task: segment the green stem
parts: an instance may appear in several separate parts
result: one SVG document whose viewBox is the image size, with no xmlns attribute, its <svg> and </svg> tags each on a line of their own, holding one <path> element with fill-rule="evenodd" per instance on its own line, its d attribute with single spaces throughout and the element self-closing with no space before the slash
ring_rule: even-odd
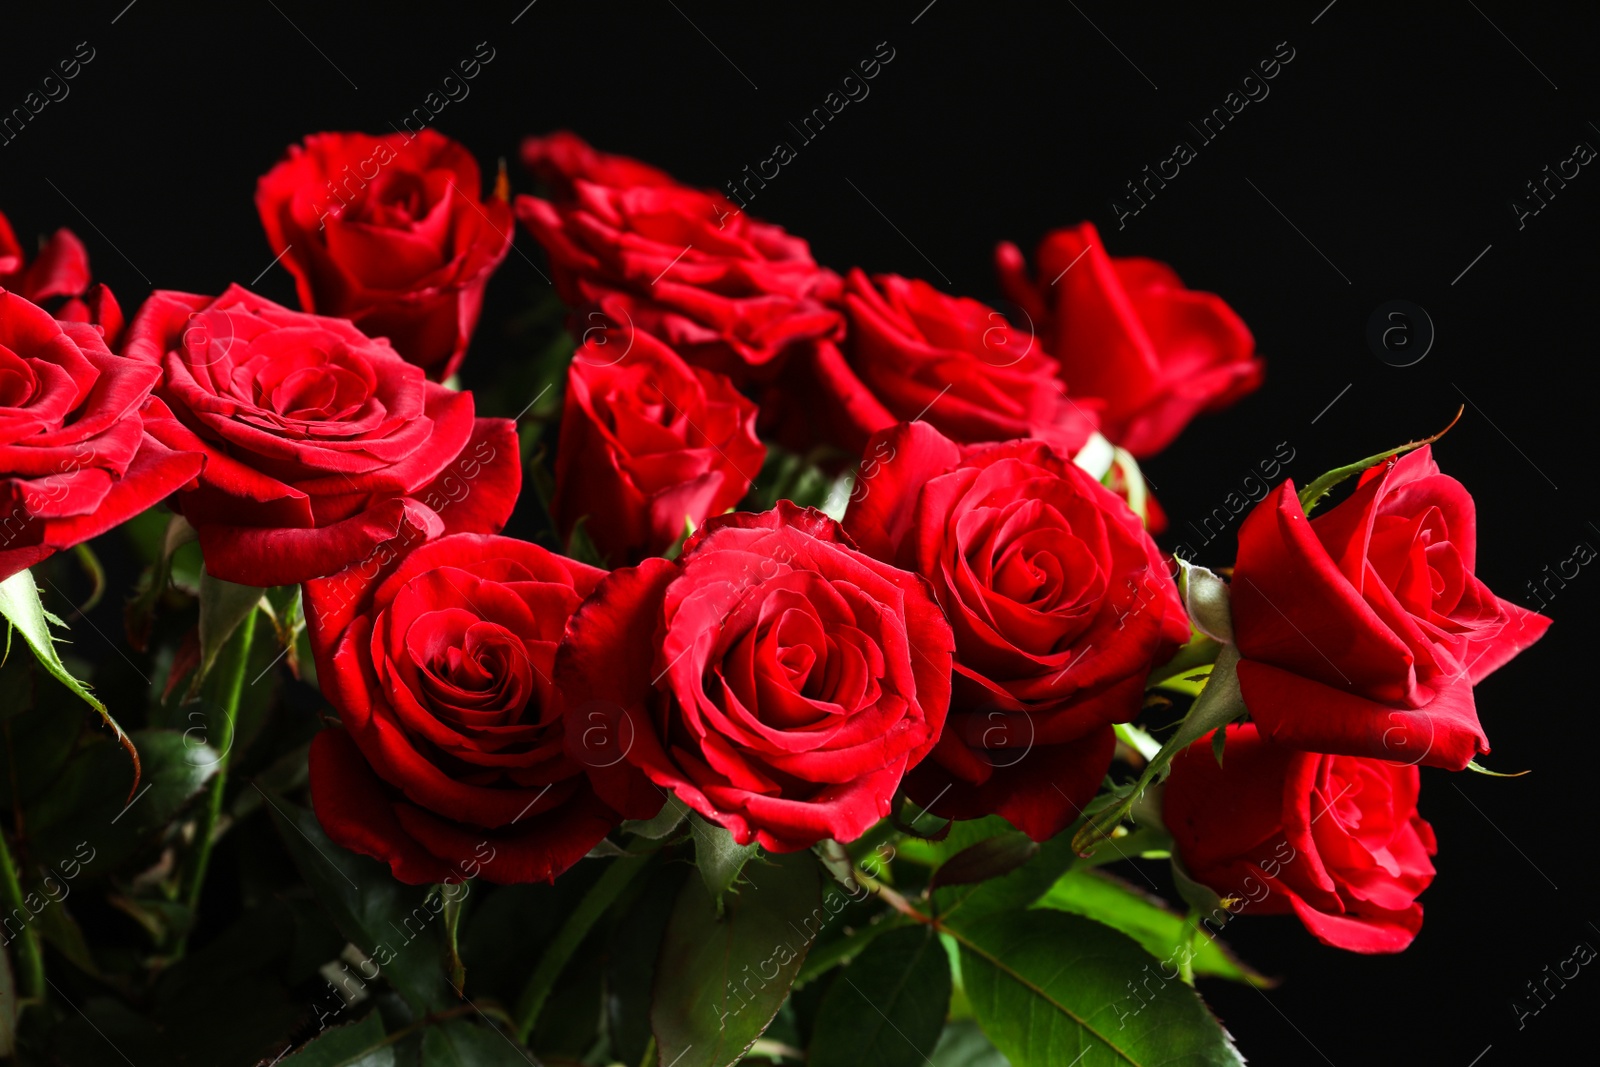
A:
<svg viewBox="0 0 1600 1067">
<path fill-rule="evenodd" d="M 43 998 L 46 979 L 42 952 L 37 932 L 29 920 L 23 924 L 16 940 L 18 946 L 15 953 L 21 974 L 21 985 L 26 998 L 38 1000 Z M 0 832 L 0 891 L 8 916 L 18 913 L 29 914 L 24 904 L 24 896 L 14 862 L 4 834 Z"/>
<path fill-rule="evenodd" d="M 1113 806 L 1090 818 L 1075 834 L 1072 843 L 1075 852 L 1082 856 L 1090 854 L 1127 815 L 1149 786 L 1163 778 L 1173 758 L 1194 741 L 1231 721 L 1245 710 L 1239 692 L 1236 670 L 1239 657 L 1235 646 L 1223 645 L 1207 683 L 1185 717 L 1154 758 L 1150 760 L 1129 794 Z"/>
<path fill-rule="evenodd" d="M 543 1007 L 559 975 L 595 923 L 633 878 L 649 863 L 651 856 L 647 855 L 618 857 L 582 899 L 541 958 L 518 999 L 515 1015 L 517 1022 L 516 1034 L 520 1042 L 526 1044 L 533 1031 Z"/>
<path fill-rule="evenodd" d="M 199 902 L 212 848 L 215 829 L 221 813 L 234 738 L 235 722 L 248 664 L 258 611 L 253 608 L 240 624 L 220 653 L 206 684 L 211 703 L 222 712 L 220 719 L 210 724 L 215 732 L 215 747 L 220 753 L 196 830 L 194 852 L 182 882 L 180 897 L 188 907 L 191 922 L 197 917 Z M 187 932 L 176 945 L 174 959 L 182 956 L 187 938 Z"/>
</svg>

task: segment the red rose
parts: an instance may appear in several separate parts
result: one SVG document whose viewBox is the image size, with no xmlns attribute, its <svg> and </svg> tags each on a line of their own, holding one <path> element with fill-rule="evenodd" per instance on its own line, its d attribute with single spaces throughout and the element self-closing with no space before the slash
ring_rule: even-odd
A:
<svg viewBox="0 0 1600 1067">
<path fill-rule="evenodd" d="M 938 813 L 962 820 L 997 813 L 1038 840 L 1048 839 L 1072 822 L 1095 792 L 1111 760 L 1115 723 L 1131 721 L 1142 705 L 1145 678 L 1152 666 L 1168 658 L 1190 634 L 1185 614 L 1158 549 L 1123 500 L 1040 441 L 1021 441 L 962 448 L 919 421 L 878 434 L 869 445 L 844 528 L 867 552 L 927 578 L 955 634 L 956 659 L 949 723 L 931 757 L 907 779 L 912 796 Z"/>
<path fill-rule="evenodd" d="M 139 412 L 160 376 L 160 368 L 112 354 L 99 330 L 86 324 L 60 321 L 20 296 L 0 288 L 0 580 L 109 529 L 158 503 L 198 474 L 203 461 L 197 452 L 172 451 L 146 432 Z"/>
<path fill-rule="evenodd" d="M 423 371 L 401 359 L 385 341 L 370 339 L 347 321 L 291 311 L 235 286 L 218 298 L 157 291 L 131 325 L 127 353 L 166 371 L 145 419 L 150 432 L 169 447 L 205 452 L 207 462 L 197 487 L 176 497 L 173 504 L 197 529 L 208 571 L 218 578 L 254 586 L 290 584 L 333 573 L 363 559 L 397 534 L 405 517 L 432 535 L 444 532 L 497 532 L 509 517 L 521 480 L 516 432 L 510 420 L 474 418 L 473 397 L 426 381 Z"/>
<path fill-rule="evenodd" d="M 639 186 L 677 187 L 679 183 L 664 171 L 626 156 L 600 152 L 569 131 L 558 131 L 544 136 L 526 138 L 520 148 L 523 165 L 544 183 L 555 198 L 565 200 L 576 196 L 575 182 L 580 181 L 616 188 Z"/>
<path fill-rule="evenodd" d="M 949 296 L 922 281 L 889 275 L 872 278 L 855 269 L 847 277 L 844 300 L 849 320 L 848 340 L 843 352 L 826 343 L 817 346 L 813 357 L 795 365 L 796 393 L 814 395 L 816 411 L 806 408 L 802 418 L 819 421 L 837 432 L 833 440 L 848 451 L 860 450 L 869 435 L 904 421 L 922 418 L 955 441 L 967 443 L 1034 436 L 1051 441 L 1070 454 L 1081 447 L 1095 428 L 1092 410 L 1068 400 L 1058 381 L 1056 364 L 1028 331 L 1015 329 L 999 312 L 974 300 Z"/>
<path fill-rule="evenodd" d="M 696 526 L 736 505 L 761 469 L 766 450 L 755 434 L 756 409 L 724 376 L 686 365 L 671 349 L 643 332 L 615 330 L 587 337 L 570 366 L 556 462 L 553 510 L 564 540 L 582 517 L 592 542 L 609 561 L 620 564 L 663 553 L 683 536 L 686 519 Z"/>
<path fill-rule="evenodd" d="M 1145 258 L 1108 256 L 1092 223 L 1048 233 L 1036 251 L 1036 279 L 1029 280 L 1021 252 L 1011 242 L 998 245 L 996 260 L 1003 288 L 1038 324 L 1074 398 L 1100 402 L 1103 433 L 1136 456 L 1147 457 L 1164 449 L 1197 413 L 1220 409 L 1259 387 L 1264 370 L 1248 328 L 1217 295 L 1186 289 L 1167 265 Z"/>
<path fill-rule="evenodd" d="M 58 229 L 42 246 L 35 260 L 29 265 L 6 216 L 0 212 L 0 288 L 14 291 L 30 302 L 51 308 L 54 317 L 62 321 L 90 323 L 101 327 L 108 345 L 116 345 L 124 324 L 122 312 L 110 290 L 103 285 L 92 285 L 88 255 L 79 239 L 67 228 Z"/>
<path fill-rule="evenodd" d="M 511 538 L 460 533 L 419 546 L 391 567 L 367 565 L 305 584 L 307 616 L 322 689 L 340 714 L 343 730 L 324 730 L 312 740 L 310 771 L 313 807 L 332 841 L 387 862 L 398 880 L 414 884 L 457 881 L 480 875 L 495 883 L 550 881 L 586 854 L 621 818 L 596 798 L 582 767 L 565 755 L 561 704 L 551 679 L 556 650 L 569 616 L 605 572 Z"/>
<path fill-rule="evenodd" d="M 1223 765 L 1219 767 L 1208 735 L 1175 757 L 1163 795 L 1163 818 L 1189 876 L 1237 902 L 1232 911 L 1265 914 L 1295 913 L 1314 936 L 1330 946 L 1366 953 L 1399 952 L 1408 946 L 1421 928 L 1423 911 L 1416 899 L 1436 874 L 1429 857 L 1437 852 L 1433 830 L 1416 812 L 1420 775 L 1416 767 L 1367 758 L 1303 753 L 1262 739 L 1254 723 L 1227 727 Z"/>
<path fill-rule="evenodd" d="M 805 241 L 744 213 L 719 193 L 680 186 L 660 172 L 622 157 L 599 154 L 568 133 L 525 141 L 523 159 L 552 190 L 553 200 L 518 196 L 515 214 L 548 251 L 556 287 L 568 305 L 591 308 L 608 296 L 607 312 L 622 317 L 614 326 L 641 329 L 663 339 L 691 363 L 731 375 L 741 386 L 754 372 L 766 378 L 796 343 L 838 335 L 842 321 L 829 305 L 837 301 L 839 277 L 815 264 Z"/>
<path fill-rule="evenodd" d="M 886 814 L 904 773 L 928 753 L 939 735 L 950 696 L 951 630 L 918 578 L 859 553 L 839 526 L 820 512 L 781 501 L 773 512 L 714 517 L 691 538 L 678 560 L 653 559 L 610 573 L 573 618 L 557 661 L 557 680 L 568 702 L 568 750 L 591 769 L 599 794 L 617 806 L 650 798 L 652 784 L 725 827 L 743 844 L 755 839 L 773 851 L 796 851 L 825 838 L 851 841 Z"/>
<path fill-rule="evenodd" d="M 295 279 L 302 309 L 350 319 L 370 336 L 387 337 L 405 359 L 426 369 L 434 380 L 449 378 L 460 364 L 479 318 L 485 284 L 509 251 L 514 235 L 510 209 L 502 198 L 480 199 L 480 168 L 464 147 L 429 128 L 414 134 L 321 133 L 310 136 L 258 181 L 256 203 L 270 244 Z"/>
<path fill-rule="evenodd" d="M 1243 701 L 1268 738 L 1311 751 L 1370 756 L 1459 770 L 1489 746 L 1476 714 L 1472 687 L 1541 636 L 1551 620 L 1497 597 L 1475 575 L 1476 526 L 1474 501 L 1459 482 L 1440 473 L 1427 447 L 1366 471 L 1352 497 L 1308 521 L 1291 482 L 1285 481 L 1253 510 L 1241 527 L 1232 591 L 1233 624 L 1241 660 L 1238 671 Z"/>
</svg>

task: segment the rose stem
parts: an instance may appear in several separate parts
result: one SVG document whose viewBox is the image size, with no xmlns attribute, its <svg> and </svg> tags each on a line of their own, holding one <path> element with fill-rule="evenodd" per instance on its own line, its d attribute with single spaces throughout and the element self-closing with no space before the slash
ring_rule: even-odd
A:
<svg viewBox="0 0 1600 1067">
<path fill-rule="evenodd" d="M 216 725 L 216 747 L 220 754 L 195 834 L 195 850 L 185 874 L 180 896 L 188 908 L 190 929 L 198 917 L 198 905 L 213 843 L 213 837 L 222 807 L 238 706 L 248 663 L 258 610 L 253 608 L 222 649 L 209 682 L 216 686 L 213 692 L 224 715 Z M 182 958 L 187 940 L 187 930 L 178 940 L 172 959 Z"/>
<path fill-rule="evenodd" d="M 525 1045 L 533 1031 L 546 1000 L 565 965 L 594 924 L 639 871 L 647 865 L 652 856 L 645 854 L 618 857 L 582 899 L 542 957 L 518 999 L 515 1015 L 517 1020 L 516 1036 Z"/>
<path fill-rule="evenodd" d="M 44 963 L 36 930 L 31 922 L 23 924 L 19 936 L 19 945 L 16 954 L 21 972 L 22 985 L 27 998 L 33 1000 L 42 1000 L 45 982 Z M 3 832 L 0 832 L 0 893 L 3 897 L 7 912 L 14 914 L 24 909 L 23 893 L 14 862 Z"/>
</svg>

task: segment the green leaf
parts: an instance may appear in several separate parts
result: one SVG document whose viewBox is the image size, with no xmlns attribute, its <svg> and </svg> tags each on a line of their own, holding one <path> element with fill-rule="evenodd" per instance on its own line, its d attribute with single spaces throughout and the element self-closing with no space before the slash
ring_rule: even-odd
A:
<svg viewBox="0 0 1600 1067">
<path fill-rule="evenodd" d="M 1437 441 L 1454 426 L 1465 410 L 1462 404 L 1448 426 L 1428 437 L 1410 442 L 1327 472 L 1302 489 L 1299 494 L 1299 501 L 1305 514 L 1309 515 L 1319 502 L 1330 493 L 1333 488 L 1349 478 L 1393 457 Z"/>
<path fill-rule="evenodd" d="M 795 987 L 799 989 L 835 967 L 858 956 L 879 936 L 913 921 L 897 911 L 879 915 L 877 920 L 859 928 L 852 929 L 848 934 L 813 946 L 795 980 Z"/>
<path fill-rule="evenodd" d="M 825 838 L 813 846 L 812 851 L 837 883 L 853 894 L 857 892 L 859 884 L 854 875 L 854 861 L 845 846 L 832 838 Z"/>
<path fill-rule="evenodd" d="M 586 526 L 588 519 L 586 515 L 579 518 L 574 525 L 568 540 L 565 555 L 580 562 L 603 568 L 607 566 L 606 560 L 588 533 Z"/>
<path fill-rule="evenodd" d="M 1077 858 L 1072 849 L 1070 828 L 1042 844 L 1032 858 L 1007 874 L 976 885 L 950 886 L 936 890 L 932 897 L 942 923 L 960 925 L 974 922 L 981 916 L 1024 909 L 1041 897 L 1060 876 L 1071 867 Z"/>
<path fill-rule="evenodd" d="M 1153 758 L 1159 750 L 1161 744 L 1147 730 L 1130 723 L 1114 724 L 1114 730 L 1118 740 L 1147 760 Z"/>
<path fill-rule="evenodd" d="M 125 732 L 105 707 L 87 688 L 67 670 L 55 649 L 55 640 L 49 629 L 51 623 L 65 627 L 64 623 L 44 610 L 39 597 L 38 588 L 30 571 L 23 569 L 0 583 L 0 615 L 8 621 L 7 654 L 10 650 L 10 638 L 13 633 L 20 633 L 42 666 L 61 683 L 96 710 L 133 761 L 133 786 L 137 785 L 141 771 L 139 754 Z"/>
<path fill-rule="evenodd" d="M 1188 949 L 1196 928 L 1160 900 L 1103 871 L 1079 867 L 1065 874 L 1035 906 L 1083 915 L 1126 933 L 1161 961 L 1170 960 L 1176 951 Z M 1222 944 L 1203 932 L 1191 958 L 1195 975 L 1209 975 L 1268 988 L 1274 983 L 1237 960 Z"/>
<path fill-rule="evenodd" d="M 807 1061 L 813 1067 L 846 1067 L 866 1063 L 881 1067 L 919 1067 L 938 1043 L 951 996 L 951 974 L 945 950 L 931 929 L 922 925 L 898 929 L 879 937 L 832 982 L 818 1009 Z"/>
<path fill-rule="evenodd" d="M 373 1011 L 357 1022 L 327 1029 L 305 1045 L 280 1061 L 280 1067 L 395 1067 L 394 1045 L 388 1044 L 381 1015 Z"/>
<path fill-rule="evenodd" d="M 769 443 L 762 468 L 741 506 L 743 510 L 763 511 L 771 509 L 779 499 L 787 499 L 799 505 L 818 507 L 838 519 L 848 503 L 856 474 L 850 467 L 858 457 L 829 446 L 820 447 L 803 456 Z M 842 464 L 847 469 L 836 475 L 828 473 L 828 466 L 837 471 Z"/>
<path fill-rule="evenodd" d="M 1158 688 L 1176 688 L 1186 695 L 1193 696 L 1198 695 L 1199 687 L 1188 683 L 1177 685 L 1172 684 L 1202 673 L 1209 672 L 1222 648 L 1220 643 L 1196 631 L 1188 642 L 1166 663 L 1152 672 L 1146 683 L 1146 690 Z"/>
<path fill-rule="evenodd" d="M 527 883 L 498 887 L 477 883 L 473 891 L 485 895 L 475 906 L 461 942 L 462 959 L 472 977 L 474 998 L 490 997 L 503 1004 L 514 1003 L 528 977 L 531 963 L 554 937 L 566 915 L 576 906 L 593 881 L 589 874 L 599 872 L 600 864 L 582 863 L 552 883 Z"/>
<path fill-rule="evenodd" d="M 384 977 L 418 1013 L 458 1003 L 449 988 L 442 966 L 443 955 L 442 903 L 423 887 L 403 885 L 392 878 L 388 866 L 344 849 L 328 839 L 313 813 L 277 796 L 264 794 L 273 820 L 300 873 L 340 932 L 375 962 Z"/>
<path fill-rule="evenodd" d="M 1479 764 L 1474 760 L 1469 760 L 1466 769 L 1475 773 L 1498 778 L 1518 778 L 1531 773 L 1531 769 L 1517 772 L 1499 772 L 1491 770 Z"/>
<path fill-rule="evenodd" d="M 124 525 L 145 558 L 151 561 L 140 580 L 136 596 L 129 601 L 124 611 L 125 626 L 130 642 L 136 650 L 142 651 L 146 649 L 155 609 L 172 583 L 175 557 L 179 548 L 196 540 L 197 532 L 181 515 L 169 515 L 153 509 L 143 513 Z"/>
<path fill-rule="evenodd" d="M 605 1027 L 612 1057 L 629 1065 L 640 1063 L 651 1038 L 649 1010 L 658 954 L 677 896 L 685 877 L 693 877 L 681 863 L 659 864 L 640 888 L 639 894 L 607 936 L 604 952 L 604 997 Z"/>
<path fill-rule="evenodd" d="M 683 822 L 687 810 L 680 805 L 670 802 L 665 804 L 656 816 L 647 820 L 624 820 L 620 826 L 621 832 L 634 834 L 651 840 L 660 840 L 673 834 Z"/>
<path fill-rule="evenodd" d="M 261 601 L 265 590 L 257 587 L 239 585 L 213 577 L 203 570 L 200 578 L 199 617 L 200 664 L 190 681 L 190 696 L 198 693 L 201 682 L 209 674 L 226 642 Z"/>
<path fill-rule="evenodd" d="M 0 1059 L 9 1059 L 15 1051 L 18 1016 L 18 1004 L 15 981 L 10 961 L 10 954 L 4 947 L 0 947 Z"/>
<path fill-rule="evenodd" d="M 1010 1063 L 992 1044 L 974 1020 L 960 1019 L 947 1024 L 929 1061 L 932 1067 L 1011 1067 Z"/>
<path fill-rule="evenodd" d="M 209 747 L 191 745 L 181 732 L 168 730 L 141 730 L 130 736 L 148 771 L 144 785 L 128 799 L 133 772 L 121 750 L 104 740 L 88 743 L 72 757 L 57 780 L 33 804 L 29 814 L 30 854 L 31 861 L 66 873 L 80 866 L 102 875 L 133 855 L 146 840 L 163 830 L 214 774 L 217 756 Z"/>
<path fill-rule="evenodd" d="M 1122 1067 L 1180 1063 L 1197 1067 L 1238 1067 L 1244 1063 L 1228 1037 L 1191 988 L 1130 938 L 1090 919 L 1051 910 L 992 915 L 957 933 L 966 993 L 986 1034 L 1016 1067 Z"/>
<path fill-rule="evenodd" d="M 519 1038 L 526 1041 L 533 1030 L 546 1001 L 572 956 L 594 925 L 633 878 L 648 865 L 652 857 L 648 855 L 625 855 L 613 860 L 562 926 L 539 960 L 518 999 L 516 1014 Z"/>
<path fill-rule="evenodd" d="M 422 1067 L 529 1067 L 537 1062 L 507 1034 L 489 1025 L 461 1020 L 452 1020 L 442 1025 L 432 1026 L 426 1030 L 422 1044 Z"/>
<path fill-rule="evenodd" d="M 703 882 L 720 909 L 724 896 L 736 882 L 746 862 L 759 853 L 759 845 L 753 841 L 747 845 L 738 845 L 727 830 L 691 812 L 687 818 L 694 831 L 696 864 Z M 676 801 L 669 799 L 669 805 Z"/>
<path fill-rule="evenodd" d="M 66 906 L 64 897 L 60 903 L 46 909 L 38 918 L 39 931 L 43 939 L 58 951 L 62 956 L 89 976 L 104 980 L 97 962 L 81 928 Z"/>
<path fill-rule="evenodd" d="M 1008 874 L 1034 857 L 1040 850 L 1040 846 L 1021 831 L 1010 831 L 973 844 L 949 859 L 936 870 L 929 884 L 930 890 L 946 886 L 979 883 Z"/>
<path fill-rule="evenodd" d="M 465 988 L 466 970 L 459 951 L 459 930 L 466 898 L 470 888 L 470 883 L 447 883 L 435 886 L 435 891 L 441 898 L 443 905 L 442 916 L 445 932 L 446 963 L 450 985 L 460 996 Z"/>
<path fill-rule="evenodd" d="M 72 548 L 73 553 L 91 582 L 91 592 L 87 599 L 76 608 L 81 613 L 86 614 L 100 603 L 106 588 L 106 576 L 104 568 L 89 542 L 82 542 Z"/>
<path fill-rule="evenodd" d="M 16 655 L 0 667 L 0 692 L 6 695 L 0 703 L 0 718 L 4 723 L 4 732 L 0 734 L 0 806 L 7 808 L 31 801 L 52 783 L 60 773 L 83 731 L 82 707 L 76 695 L 36 668 L 32 656 Z"/>
<path fill-rule="evenodd" d="M 968 847 L 988 838 L 1013 831 L 1013 827 L 1003 817 L 990 815 L 980 819 L 956 821 L 950 824 L 949 833 L 939 841 L 911 837 L 895 842 L 895 857 L 927 867 L 936 867 Z"/>
<path fill-rule="evenodd" d="M 1149 761 L 1139 778 L 1118 803 L 1094 815 L 1073 836 L 1073 846 L 1079 854 L 1087 855 L 1101 846 L 1110 832 L 1128 813 L 1150 785 L 1165 779 L 1173 758 L 1190 744 L 1214 730 L 1227 724 L 1246 712 L 1237 677 L 1238 652 L 1234 646 L 1226 645 L 1221 648 L 1204 689 L 1155 757 Z"/>
<path fill-rule="evenodd" d="M 720 918 L 712 894 L 700 880 L 688 877 L 680 891 L 661 948 L 650 1016 L 662 1063 L 680 1067 L 723 1067 L 738 1061 L 773 1019 L 789 990 L 816 933 L 836 914 L 832 903 L 849 901 L 841 891 L 832 888 L 826 905 L 821 897 L 818 866 L 812 854 L 802 852 L 777 856 L 754 872 L 755 882 L 730 893 Z"/>
</svg>

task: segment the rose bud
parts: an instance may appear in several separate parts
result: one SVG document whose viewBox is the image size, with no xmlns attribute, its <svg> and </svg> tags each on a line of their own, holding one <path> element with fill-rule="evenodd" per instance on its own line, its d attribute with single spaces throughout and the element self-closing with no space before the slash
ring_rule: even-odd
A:
<svg viewBox="0 0 1600 1067">
<path fill-rule="evenodd" d="M 1172 269 L 1159 261 L 1135 257 L 1109 257 L 1092 223 L 1050 232 L 1036 250 L 1036 277 L 1029 279 L 1021 252 L 1012 243 L 1000 243 L 995 256 L 1005 294 L 1032 317 L 1075 400 L 1097 406 L 1103 433 L 1141 459 L 1162 451 L 1197 413 L 1222 409 L 1260 386 L 1263 373 L 1250 332 L 1236 313 L 1214 294 L 1187 289 Z"/>
<path fill-rule="evenodd" d="M 319 133 L 309 137 L 259 180 L 255 201 L 270 244 L 294 278 L 303 310 L 350 319 L 369 336 L 386 338 L 407 361 L 423 367 L 436 382 L 450 377 L 461 363 L 477 323 L 487 281 L 510 249 L 515 234 L 510 209 L 500 197 L 482 200 L 479 165 L 463 146 L 429 128 L 414 134 Z"/>
<path fill-rule="evenodd" d="M 755 434 L 756 409 L 723 375 L 686 365 L 672 350 L 644 332 L 615 330 L 589 336 L 570 364 L 556 463 L 553 509 L 564 543 L 580 519 L 592 542 L 609 563 L 621 564 L 664 553 L 684 536 L 687 522 L 696 527 L 736 505 L 761 469 L 766 450 Z"/>
</svg>

